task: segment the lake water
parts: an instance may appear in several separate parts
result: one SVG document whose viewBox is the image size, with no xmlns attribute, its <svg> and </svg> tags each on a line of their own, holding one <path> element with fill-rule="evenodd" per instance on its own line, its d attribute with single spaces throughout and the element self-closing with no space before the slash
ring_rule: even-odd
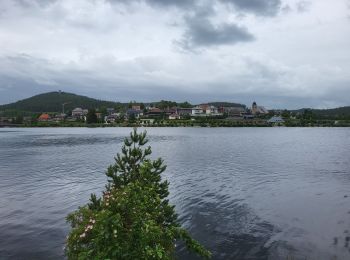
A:
<svg viewBox="0 0 350 260">
<path fill-rule="evenodd" d="M 213 252 L 213 259 L 285 259 L 289 256 L 299 259 L 350 259 L 350 128 L 149 128 L 148 131 L 154 157 L 162 157 L 168 166 L 165 176 L 170 182 L 170 200 L 175 205 L 181 222 L 196 238 Z M 63 244 L 70 227 L 65 222 L 66 215 L 88 201 L 91 192 L 100 193 L 106 183 L 105 170 L 114 161 L 113 157 L 120 150 L 123 138 L 131 131 L 127 128 L 48 128 L 4 129 L 0 130 L 0 259 L 63 259 Z M 179 244 L 177 254 L 180 259 L 194 259 Z"/>
</svg>

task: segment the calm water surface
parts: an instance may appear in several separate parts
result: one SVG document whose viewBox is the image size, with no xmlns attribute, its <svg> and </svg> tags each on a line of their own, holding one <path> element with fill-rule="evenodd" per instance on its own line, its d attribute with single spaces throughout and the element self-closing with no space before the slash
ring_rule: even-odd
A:
<svg viewBox="0 0 350 260">
<path fill-rule="evenodd" d="M 149 128 L 148 132 L 155 157 L 162 156 L 168 166 L 165 176 L 170 182 L 171 202 L 175 204 L 182 224 L 190 231 L 192 235 L 212 251 L 215 259 L 285 259 L 289 256 L 299 259 L 350 259 L 350 128 Z M 105 170 L 121 147 L 123 139 L 131 129 L 123 128 L 38 128 L 25 129 L 0 129 L 0 259 L 63 259 L 64 239 L 70 229 L 65 222 L 65 216 L 87 201 L 91 192 L 99 193 L 106 183 Z M 179 259 L 195 259 L 178 245 L 178 255 Z"/>
</svg>

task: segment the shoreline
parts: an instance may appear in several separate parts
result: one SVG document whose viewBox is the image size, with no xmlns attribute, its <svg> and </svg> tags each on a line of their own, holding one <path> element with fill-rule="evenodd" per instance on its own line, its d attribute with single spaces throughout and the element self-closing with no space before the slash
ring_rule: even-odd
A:
<svg viewBox="0 0 350 260">
<path fill-rule="evenodd" d="M 8 125 L 4 126 L 0 126 L 0 129 L 5 128 L 135 128 L 133 127 L 140 128 L 346 128 L 350 127 L 350 125 L 332 125 L 334 126 L 326 125 L 306 125 L 280 126 L 258 125 L 233 125 L 215 126 L 209 125 L 205 126 L 197 125 L 190 126 L 176 125 L 178 126 L 170 125 L 35 125 L 31 126 L 21 125 Z"/>
</svg>

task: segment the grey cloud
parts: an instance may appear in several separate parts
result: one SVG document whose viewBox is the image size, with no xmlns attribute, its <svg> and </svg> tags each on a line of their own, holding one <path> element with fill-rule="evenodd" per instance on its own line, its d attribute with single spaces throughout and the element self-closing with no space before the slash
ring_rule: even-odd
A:
<svg viewBox="0 0 350 260">
<path fill-rule="evenodd" d="M 112 4 L 126 4 L 139 3 L 143 2 L 152 6 L 163 7 L 176 7 L 181 9 L 195 6 L 196 1 L 192 0 L 103 0 Z M 42 7 L 44 7 L 54 3 L 59 2 L 59 0 L 13 0 L 15 3 L 23 7 L 28 8 L 32 7 L 34 5 L 38 5 Z M 85 0 L 88 1 L 94 2 L 96 0 Z"/>
<path fill-rule="evenodd" d="M 171 67 L 172 61 L 162 58 L 163 64 L 156 59 L 149 57 L 134 59 L 127 62 L 115 59 L 109 62 L 104 57 L 87 61 L 89 65 L 83 69 L 79 67 L 80 62 L 69 64 L 63 64 L 56 61 L 39 58 L 27 55 L 0 57 L 0 104 L 7 103 L 36 94 L 49 91 L 60 90 L 82 94 L 97 98 L 127 102 L 128 100 L 155 101 L 161 99 L 170 99 L 180 101 L 186 100 L 196 103 L 217 100 L 241 102 L 248 104 L 253 100 L 270 107 L 275 107 L 281 102 L 280 107 L 298 108 L 304 106 L 318 106 L 332 102 L 337 105 L 344 105 L 348 104 L 349 89 L 347 76 L 337 77 L 334 71 L 315 71 L 310 75 L 306 68 L 285 68 L 278 64 L 274 64 L 266 60 L 254 59 L 240 55 L 219 61 L 214 60 L 200 68 L 202 62 L 198 62 L 192 59 L 183 59 L 175 69 Z M 150 64 L 154 64 L 151 70 L 145 72 L 145 68 L 149 69 Z M 235 65 L 231 63 L 236 60 L 241 60 Z M 324 75 L 320 79 L 313 75 Z M 149 72 L 163 72 L 153 75 Z M 164 72 L 172 77 L 164 77 Z M 311 82 L 306 78 L 316 79 Z M 199 66 L 199 70 L 192 69 Z"/>
<path fill-rule="evenodd" d="M 225 3 L 235 7 L 239 11 L 249 12 L 253 13 L 257 15 L 268 16 L 272 16 L 277 14 L 280 9 L 281 5 L 281 0 L 210 0 L 206 1 L 184 0 L 108 0 L 109 2 L 114 3 L 124 3 L 126 4 L 136 2 L 144 2 L 153 6 L 166 7 L 188 8 L 191 7 L 204 6 L 204 5 L 212 7 L 219 2 Z"/>
<path fill-rule="evenodd" d="M 263 16 L 275 16 L 279 11 L 281 7 L 281 0 L 219 0 L 222 2 L 230 4 L 238 10 L 241 11 L 253 13 L 256 15 Z"/>
<path fill-rule="evenodd" d="M 297 11 L 300 12 L 305 12 L 309 10 L 311 6 L 311 2 L 309 1 L 303 1 L 305 0 L 297 2 L 296 7 Z"/>
<path fill-rule="evenodd" d="M 138 2 L 144 2 L 148 4 L 153 6 L 164 7 L 169 7 L 186 8 L 194 6 L 196 1 L 192 0 L 106 0 L 109 2 L 115 4 L 120 4 L 118 3 L 127 4 Z"/>
<path fill-rule="evenodd" d="M 203 1 L 181 0 L 176 1 L 168 0 L 143 0 L 145 2 L 151 5 L 155 5 L 161 7 L 176 7 L 183 10 L 185 30 L 182 39 L 173 41 L 174 43 L 182 48 L 182 49 L 194 51 L 197 47 L 210 47 L 224 45 L 235 44 L 241 42 L 251 42 L 256 38 L 250 33 L 246 27 L 235 25 L 237 24 L 221 22 L 219 25 L 215 25 L 208 19 L 217 15 L 214 6 L 218 3 L 228 4 L 235 7 L 238 11 L 250 12 L 262 16 L 272 16 L 278 13 L 281 6 L 281 0 L 215 0 Z M 195 10 L 195 14 L 192 13 L 190 7 Z M 140 2 L 141 0 L 130 0 L 135 1 Z M 130 3 L 130 1 L 125 2 Z"/>
<path fill-rule="evenodd" d="M 198 47 L 208 47 L 212 46 L 219 45 L 235 44 L 239 42 L 249 42 L 254 40 L 254 37 L 246 28 L 238 26 L 234 24 L 225 23 L 217 25 L 218 26 L 212 24 L 207 17 L 201 17 L 195 16 L 193 17 L 188 17 L 184 20 L 186 20 L 187 29 L 179 43 L 184 49 L 192 49 Z"/>
<path fill-rule="evenodd" d="M 14 0 L 14 2 L 24 7 L 30 7 L 34 4 L 38 4 L 40 6 L 44 7 L 50 4 L 57 2 L 59 0 Z"/>
<path fill-rule="evenodd" d="M 287 4 L 282 7 L 281 8 L 281 12 L 285 14 L 288 13 L 290 13 L 292 10 L 291 6 Z"/>
<path fill-rule="evenodd" d="M 307 12 L 310 10 L 311 6 L 311 2 L 309 1 L 302 0 L 295 3 L 291 6 L 292 5 L 287 4 L 281 7 L 281 12 L 285 14 L 287 13 L 296 12 L 300 13 Z"/>
<path fill-rule="evenodd" d="M 146 2 L 157 5 L 162 6 L 169 6 L 186 7 L 193 6 L 195 2 L 196 1 L 188 0 L 175 0 L 177 1 L 171 0 L 146 0 Z"/>
<path fill-rule="evenodd" d="M 250 103 L 254 100 L 263 105 L 274 106 L 280 102 L 280 107 L 298 107 L 333 103 L 339 105 L 348 105 L 350 92 L 348 67 L 347 36 L 344 21 L 330 17 L 329 25 L 339 25 L 339 38 L 334 40 L 331 46 L 325 50 L 324 34 L 330 28 L 311 23 L 319 16 L 327 16 L 327 8 L 323 11 L 316 8 L 319 3 L 314 1 L 315 10 L 303 16 L 306 24 L 310 21 L 310 35 L 315 35 L 315 43 L 310 50 L 309 38 L 300 29 L 300 24 L 294 25 L 297 18 L 297 5 L 301 0 L 282 2 L 275 0 L 264 1 L 260 0 L 173 0 L 90 0 L 82 1 L 60 0 L 1 0 L 0 11 L 6 14 L 0 23 L 1 36 L 7 41 L 1 41 L 0 56 L 0 103 L 6 103 L 38 93 L 60 89 L 103 99 L 126 101 L 133 99 L 147 101 L 162 99 L 188 100 L 194 102 L 222 100 Z M 170 45 L 175 38 L 183 49 L 187 49 L 184 53 L 174 52 Z M 233 45 L 238 43 L 251 43 L 234 48 L 214 48 L 223 45 Z M 282 26 L 274 26 L 276 20 L 270 18 L 278 14 Z M 254 43 L 253 29 L 262 38 Z M 339 10 L 342 6 L 338 4 L 337 11 L 343 17 L 347 10 Z M 192 52 L 211 49 L 197 56 Z M 290 34 L 296 42 L 289 44 Z M 173 27 L 168 27 L 168 22 L 178 24 Z M 296 15 L 282 15 L 291 11 Z M 334 56 L 330 49 L 337 49 Z M 250 17 L 244 17 L 244 13 L 250 13 Z M 269 61 L 273 56 L 277 62 Z M 317 61 L 308 57 L 319 57 Z M 306 5 L 300 4 L 302 11 Z M 19 55 L 24 52 L 31 55 Z M 253 58 L 244 60 L 244 56 Z M 332 3 L 328 3 L 330 11 Z"/>
<path fill-rule="evenodd" d="M 200 47 L 213 47 L 223 45 L 235 44 L 241 42 L 251 42 L 256 38 L 251 34 L 246 27 L 237 25 L 232 23 L 222 22 L 217 25 L 215 25 L 208 19 L 220 15 L 214 7 L 219 3 L 224 3 L 233 6 L 239 11 L 250 12 L 259 15 L 267 16 L 276 14 L 280 7 L 280 0 L 197 0 L 134 0 L 105 0 L 110 3 L 115 4 L 121 4 L 130 5 L 133 3 L 145 3 L 151 6 L 162 8 L 175 8 L 180 9 L 180 17 L 184 17 L 184 29 L 183 37 L 179 40 L 174 40 L 182 49 L 191 50 Z M 97 27 L 101 29 L 98 25 L 86 20 L 75 20 L 67 19 L 63 21 L 70 25 L 85 29 L 89 29 Z M 23 5 L 29 5 L 29 3 L 36 3 L 41 4 L 46 2 L 42 0 L 14 0 Z M 45 3 L 52 3 L 58 0 L 49 0 Z M 193 16 L 193 10 L 195 13 Z"/>
<path fill-rule="evenodd" d="M 175 40 L 174 43 L 183 49 L 188 50 L 195 51 L 196 48 L 233 44 L 240 42 L 247 42 L 252 41 L 256 38 L 244 27 L 241 27 L 235 24 L 229 23 L 222 23 L 218 25 L 215 25 L 208 19 L 216 15 L 214 8 L 214 6 L 219 0 L 202 1 L 182 0 L 172 1 L 174 0 L 144 0 L 142 1 L 153 6 L 164 7 L 175 7 L 181 9 L 183 12 L 185 31 L 181 39 L 179 40 Z M 123 3 L 129 3 L 132 1 L 140 2 L 143 0 L 132 0 L 126 1 L 122 0 Z M 108 0 L 115 3 L 119 1 Z M 192 9 L 186 9 L 190 7 Z M 193 10 L 195 10 L 194 15 Z"/>
<path fill-rule="evenodd" d="M 153 6 L 164 7 L 175 7 L 181 9 L 187 9 L 207 6 L 205 7 L 211 8 L 218 3 L 222 3 L 227 4 L 234 8 L 238 11 L 243 12 L 249 12 L 259 16 L 274 16 L 280 11 L 282 3 L 281 0 L 210 0 L 206 1 L 182 0 L 108 0 L 109 2 L 114 3 L 122 3 L 127 4 L 135 2 L 144 2 L 148 4 Z"/>
</svg>

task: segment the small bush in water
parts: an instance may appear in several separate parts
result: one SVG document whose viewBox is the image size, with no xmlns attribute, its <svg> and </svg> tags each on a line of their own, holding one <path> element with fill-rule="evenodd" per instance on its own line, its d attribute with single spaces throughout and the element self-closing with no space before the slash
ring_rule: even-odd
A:
<svg viewBox="0 0 350 260">
<path fill-rule="evenodd" d="M 69 259 L 174 259 L 175 244 L 176 240 L 183 240 L 189 250 L 193 251 L 203 257 L 210 258 L 210 252 L 189 236 L 187 231 L 182 228 L 177 221 L 177 216 L 174 210 L 174 206 L 169 205 L 167 198 L 168 194 L 168 181 L 161 181 L 161 173 L 165 171 L 166 167 L 161 159 L 153 161 L 149 159 L 151 148 L 141 148 L 147 143 L 146 132 L 138 134 L 135 128 L 129 139 L 125 139 L 121 154 L 117 154 L 114 165 L 110 166 L 107 171 L 108 183 L 102 197 L 98 198 L 93 193 L 89 203 L 68 216 L 67 220 L 71 225 L 72 229 L 67 239 L 66 254 Z"/>
</svg>

